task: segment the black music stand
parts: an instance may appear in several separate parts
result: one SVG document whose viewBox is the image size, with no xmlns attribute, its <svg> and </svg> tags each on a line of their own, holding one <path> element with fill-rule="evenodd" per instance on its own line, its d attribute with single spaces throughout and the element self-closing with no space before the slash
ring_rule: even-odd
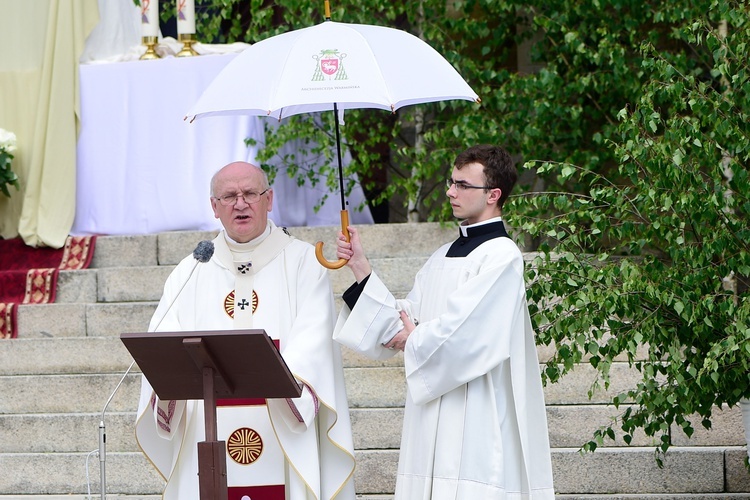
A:
<svg viewBox="0 0 750 500">
<path fill-rule="evenodd" d="M 298 398 L 301 394 L 301 389 L 269 336 L 261 329 L 246 330 L 171 332 L 150 332 L 122 333 L 120 338 L 161 400 L 203 399 L 204 403 L 206 441 L 198 443 L 200 500 L 227 500 L 227 482 L 225 442 L 217 440 L 216 398 Z"/>
</svg>

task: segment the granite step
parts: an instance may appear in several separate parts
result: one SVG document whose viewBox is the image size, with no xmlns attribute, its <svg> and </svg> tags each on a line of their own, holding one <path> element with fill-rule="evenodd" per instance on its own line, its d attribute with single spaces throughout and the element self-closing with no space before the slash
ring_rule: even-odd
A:
<svg viewBox="0 0 750 500">
<path fill-rule="evenodd" d="M 161 296 L 166 279 L 175 266 L 170 265 L 127 267 L 114 267 L 96 270 L 97 292 L 96 301 L 101 303 L 124 302 L 158 301 Z M 371 259 L 371 265 L 385 283 L 395 294 L 409 291 L 413 284 L 415 270 L 420 268 L 426 261 L 428 257 L 403 257 L 399 258 L 389 258 Z M 354 281 L 352 274 L 348 269 L 328 270 L 334 294 L 342 294 Z M 66 294 L 61 293 L 64 299 Z"/>
<path fill-rule="evenodd" d="M 628 494 L 594 495 L 581 494 L 569 495 L 556 495 L 556 500 L 741 500 L 750 499 L 750 493 L 691 494 L 685 493 L 679 495 L 665 494 L 642 494 L 632 495 Z M 99 498 L 98 494 L 93 496 L 86 495 L 14 495 L 10 496 L 0 495 L 0 500 L 90 500 Z M 107 494 L 107 500 L 161 500 L 161 495 L 115 495 Z M 393 495 L 358 495 L 355 500 L 393 500 Z"/>
<path fill-rule="evenodd" d="M 165 265 L 175 265 L 186 256 L 191 254 L 198 242 L 213 239 L 217 232 L 203 231 L 176 231 L 154 235 L 112 236 L 101 236 L 97 238 L 96 249 L 90 267 L 95 268 Z M 429 223 L 368 225 L 359 227 L 363 244 L 370 258 L 428 256 L 441 245 L 456 238 L 457 230 L 454 224 Z M 340 228 L 336 226 L 319 226 L 315 227 L 297 227 L 289 228 L 289 232 L 298 239 L 314 244 L 318 241 L 324 242 L 324 255 L 330 259 L 334 259 L 336 238 Z"/>
<path fill-rule="evenodd" d="M 138 452 L 139 448 L 134 436 L 134 427 L 136 419 L 136 411 L 112 412 L 108 411 L 103 416 L 101 412 L 93 413 L 55 413 L 8 415 L 0 415 L 0 440 L 3 444 L 2 451 L 6 453 L 56 453 L 87 452 L 97 449 L 98 443 L 99 426 L 103 421 L 106 434 L 107 450 L 114 452 Z M 399 449 L 403 416 L 403 408 L 387 408 L 385 409 L 355 409 L 350 412 L 352 420 L 355 448 L 363 450 L 368 449 Z M 39 436 L 48 436 L 40 440 Z"/>
<path fill-rule="evenodd" d="M 11 342 L 0 342 L 0 358 L 4 360 L 0 365 L 0 375 L 40 375 L 82 373 L 122 373 L 131 364 L 132 358 L 119 337 L 114 335 L 95 337 L 83 337 L 15 339 Z M 400 353 L 386 360 L 374 360 L 366 357 L 343 346 L 341 350 L 344 367 L 403 367 L 403 358 Z"/>
<path fill-rule="evenodd" d="M 560 494 L 626 494 L 639 495 L 646 491 L 653 494 L 715 494 L 747 491 L 748 482 L 743 460 L 745 449 L 729 447 L 697 448 L 697 447 L 673 449 L 665 459 L 663 469 L 655 466 L 652 448 L 603 449 L 591 454 L 581 455 L 577 449 L 553 449 L 552 454 L 553 471 L 556 491 Z M 0 495 L 19 494 L 85 494 L 89 483 L 92 491 L 98 491 L 97 471 L 99 463 L 95 453 L 0 453 Z M 122 495 L 154 495 L 160 493 L 163 481 L 140 452 L 108 452 L 106 456 L 107 490 Z M 393 492 L 398 456 L 397 450 L 360 450 L 355 453 L 358 465 L 355 474 L 355 484 L 358 494 L 388 494 Z M 86 465 L 91 480 L 87 482 Z"/>
<path fill-rule="evenodd" d="M 77 337 L 116 337 L 125 332 L 141 332 L 146 331 L 157 306 L 157 301 L 139 302 L 81 303 L 60 303 L 33 305 L 18 305 L 19 340 L 50 338 Z M 340 296 L 335 296 L 335 305 L 338 310 L 344 305 Z"/>
<path fill-rule="evenodd" d="M 35 305 L 19 305 L 17 315 L 19 332 L 17 341 L 36 339 L 54 338 L 58 339 L 74 337 L 86 338 L 103 337 L 113 337 L 118 338 L 121 333 L 146 331 L 150 320 L 156 310 L 157 302 L 102 303 L 59 303 Z"/>
<path fill-rule="evenodd" d="M 102 414 L 101 409 L 97 412 L 0 414 L 0 439 L 4 453 L 25 453 L 86 452 L 97 448 L 99 424 L 104 421 L 107 437 L 107 450 L 121 452 L 134 452 L 139 450 L 134 435 L 135 411 L 108 411 Z M 548 406 L 547 411 L 550 433 L 550 443 L 553 448 L 578 448 L 591 439 L 592 434 L 600 425 L 604 425 L 620 411 L 608 407 L 592 405 L 576 405 L 572 406 Z M 350 410 L 355 449 L 399 449 L 403 420 L 403 407 L 386 408 L 354 408 Z M 719 412 L 711 430 L 702 428 L 696 418 L 696 432 L 690 440 L 681 432 L 674 432 L 673 441 L 675 447 L 742 447 L 745 443 L 740 412 L 735 409 L 729 409 Z M 655 440 L 640 433 L 633 438 L 632 446 L 656 448 Z M 614 448 L 627 446 L 621 439 L 612 442 L 608 441 L 603 448 Z M 37 438 L 44 435 L 48 436 L 44 441 Z"/>
<path fill-rule="evenodd" d="M 11 342 L 0 342 L 0 358 L 4 360 L 0 365 L 0 375 L 40 375 L 82 373 L 122 373 L 132 363 L 132 358 L 119 337 L 111 335 L 98 337 L 83 337 L 16 339 Z M 345 347 L 341 348 L 344 367 L 403 367 L 403 358 L 400 353 L 386 360 L 375 360 L 368 358 Z"/>
<path fill-rule="evenodd" d="M 101 409 L 122 377 L 122 373 L 96 373 L 92 369 L 82 373 L 7 375 L 0 376 L 0 414 L 36 413 L 95 412 Z M 379 367 L 345 367 L 344 372 L 350 408 L 386 408 L 403 406 L 405 399 L 405 380 L 403 367 L 398 366 Z M 546 405 L 602 405 L 610 401 L 604 390 L 595 392 L 589 400 L 585 392 L 597 375 L 591 366 L 582 365 L 559 383 L 547 385 L 544 389 Z M 140 389 L 138 373 L 132 372 L 127 375 L 112 402 L 111 411 L 134 411 Z M 630 386 L 638 380 L 640 374 L 625 364 L 612 364 L 613 382 L 610 388 L 615 395 L 621 387 Z"/>
</svg>

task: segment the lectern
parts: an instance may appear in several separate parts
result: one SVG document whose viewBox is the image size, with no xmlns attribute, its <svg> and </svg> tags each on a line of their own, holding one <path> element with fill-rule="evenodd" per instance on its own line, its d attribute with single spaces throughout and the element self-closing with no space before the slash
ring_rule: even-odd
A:
<svg viewBox="0 0 750 500">
<path fill-rule="evenodd" d="M 263 329 L 246 330 L 134 333 L 121 333 L 122 341 L 161 400 L 203 399 L 204 403 L 206 441 L 198 443 L 200 500 L 227 500 L 227 487 L 225 441 L 217 441 L 216 399 L 265 398 L 295 398 L 301 396 L 301 389 L 273 342 Z"/>
</svg>

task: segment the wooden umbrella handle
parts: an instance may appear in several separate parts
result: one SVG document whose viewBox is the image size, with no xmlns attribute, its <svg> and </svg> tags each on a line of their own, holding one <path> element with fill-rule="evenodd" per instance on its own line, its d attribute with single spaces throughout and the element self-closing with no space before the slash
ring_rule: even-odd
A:
<svg viewBox="0 0 750 500">
<path fill-rule="evenodd" d="M 323 248 L 324 242 L 318 241 L 315 246 L 315 253 L 317 259 L 322 266 L 328 269 L 339 269 L 345 265 L 348 260 L 342 258 L 337 261 L 327 261 L 323 254 Z M 349 222 L 348 210 L 341 210 L 341 228 L 347 242 L 350 242 L 350 235 L 348 230 Z"/>
</svg>

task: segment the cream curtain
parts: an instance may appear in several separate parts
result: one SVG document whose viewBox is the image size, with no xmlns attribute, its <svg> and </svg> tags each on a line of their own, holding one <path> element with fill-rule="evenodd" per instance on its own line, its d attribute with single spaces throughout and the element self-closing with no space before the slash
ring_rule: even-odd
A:
<svg viewBox="0 0 750 500">
<path fill-rule="evenodd" d="M 83 50 L 85 39 L 99 20 L 97 0 L 0 0 L 0 128 L 16 133 L 19 145 L 12 164 L 21 184 L 20 192 L 11 187 L 11 198 L 0 195 L 0 237 L 9 238 L 20 235 L 29 246 L 62 247 L 71 229 L 75 212 L 76 156 L 79 104 L 78 79 L 78 60 Z"/>
</svg>

